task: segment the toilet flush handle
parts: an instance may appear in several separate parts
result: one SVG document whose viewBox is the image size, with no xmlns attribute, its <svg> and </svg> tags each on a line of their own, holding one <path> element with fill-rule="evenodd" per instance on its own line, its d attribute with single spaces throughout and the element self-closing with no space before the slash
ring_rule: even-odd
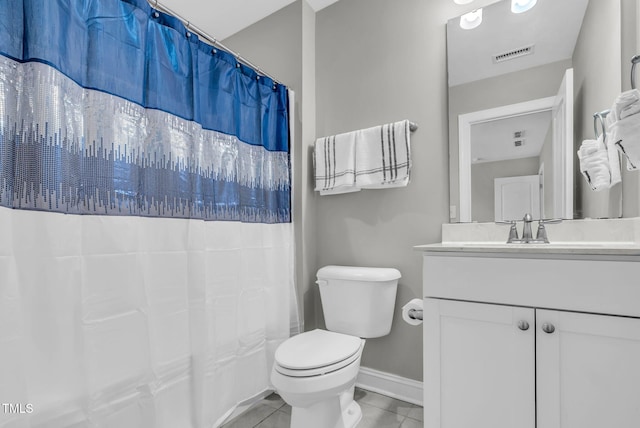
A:
<svg viewBox="0 0 640 428">
<path fill-rule="evenodd" d="M 324 280 L 317 280 L 315 283 L 319 286 L 327 285 L 328 283 L 328 281 Z"/>
</svg>

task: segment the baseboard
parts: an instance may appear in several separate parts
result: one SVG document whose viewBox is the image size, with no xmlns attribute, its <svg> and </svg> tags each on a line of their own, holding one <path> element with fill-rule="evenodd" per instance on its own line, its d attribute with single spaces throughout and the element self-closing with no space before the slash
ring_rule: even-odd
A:
<svg viewBox="0 0 640 428">
<path fill-rule="evenodd" d="M 231 420 L 244 413 L 245 412 L 261 400 L 265 398 L 275 391 L 267 389 L 257 394 L 250 398 L 239 403 L 233 408 L 227 412 L 214 423 L 213 427 L 219 427 L 226 422 Z"/>
<path fill-rule="evenodd" d="M 365 367 L 361 367 L 356 380 L 356 386 L 360 388 L 381 394 L 417 405 L 423 406 L 423 383 L 419 381 L 380 371 Z"/>
</svg>

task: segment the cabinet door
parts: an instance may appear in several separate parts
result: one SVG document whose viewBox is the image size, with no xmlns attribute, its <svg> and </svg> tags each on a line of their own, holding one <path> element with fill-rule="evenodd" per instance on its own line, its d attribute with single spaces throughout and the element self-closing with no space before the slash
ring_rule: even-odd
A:
<svg viewBox="0 0 640 428">
<path fill-rule="evenodd" d="M 424 303 L 424 392 L 425 428 L 535 428 L 535 385 L 534 338 L 535 324 L 534 309 L 486 304 L 441 300 L 425 298 Z M 520 322 L 527 322 L 528 327 Z"/>
<path fill-rule="evenodd" d="M 537 377 L 538 428 L 597 428 L 608 427 L 623 428 L 640 427 L 640 319 L 543 310 L 536 310 Z"/>
</svg>

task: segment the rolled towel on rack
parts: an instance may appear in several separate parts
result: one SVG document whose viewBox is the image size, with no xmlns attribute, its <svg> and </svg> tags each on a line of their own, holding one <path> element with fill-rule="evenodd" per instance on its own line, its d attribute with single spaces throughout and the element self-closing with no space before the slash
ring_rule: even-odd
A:
<svg viewBox="0 0 640 428">
<path fill-rule="evenodd" d="M 355 153 L 356 141 L 354 133 L 345 133 L 334 136 L 317 139 L 314 145 L 315 190 L 320 192 L 324 195 L 354 192 L 360 190 L 355 184 Z"/>
<path fill-rule="evenodd" d="M 620 159 L 620 155 L 609 131 L 605 134 L 605 141 L 604 141 L 607 151 L 608 160 L 610 172 L 610 187 L 622 181 Z M 610 115 L 605 118 L 605 125 L 608 130 L 614 122 L 614 120 Z"/>
<path fill-rule="evenodd" d="M 580 161 L 580 170 L 593 191 L 598 191 L 610 188 L 612 184 L 611 177 L 611 173 L 608 156 L 608 152 L 602 140 L 602 135 L 596 140 L 587 140 L 583 141 L 577 153 Z"/>
<path fill-rule="evenodd" d="M 411 167 L 410 132 L 410 124 L 408 120 L 392 123 L 357 131 L 356 144 L 356 185 L 364 189 L 380 189 L 406 186 L 409 182 Z"/>
<path fill-rule="evenodd" d="M 640 92 L 636 88 L 622 93 L 617 97 L 611 110 L 614 115 L 611 120 L 615 121 L 620 120 L 633 115 L 640 113 Z"/>
</svg>

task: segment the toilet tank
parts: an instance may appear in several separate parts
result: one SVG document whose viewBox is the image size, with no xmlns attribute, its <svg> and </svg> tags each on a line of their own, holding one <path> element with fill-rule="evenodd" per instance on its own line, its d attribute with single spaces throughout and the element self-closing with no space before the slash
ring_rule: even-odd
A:
<svg viewBox="0 0 640 428">
<path fill-rule="evenodd" d="M 373 338 L 387 335 L 391 328 L 394 311 L 398 279 L 402 276 L 397 269 L 342 266 L 326 266 L 318 270 L 317 276 L 325 322 L 328 330 L 365 338 Z"/>
</svg>

